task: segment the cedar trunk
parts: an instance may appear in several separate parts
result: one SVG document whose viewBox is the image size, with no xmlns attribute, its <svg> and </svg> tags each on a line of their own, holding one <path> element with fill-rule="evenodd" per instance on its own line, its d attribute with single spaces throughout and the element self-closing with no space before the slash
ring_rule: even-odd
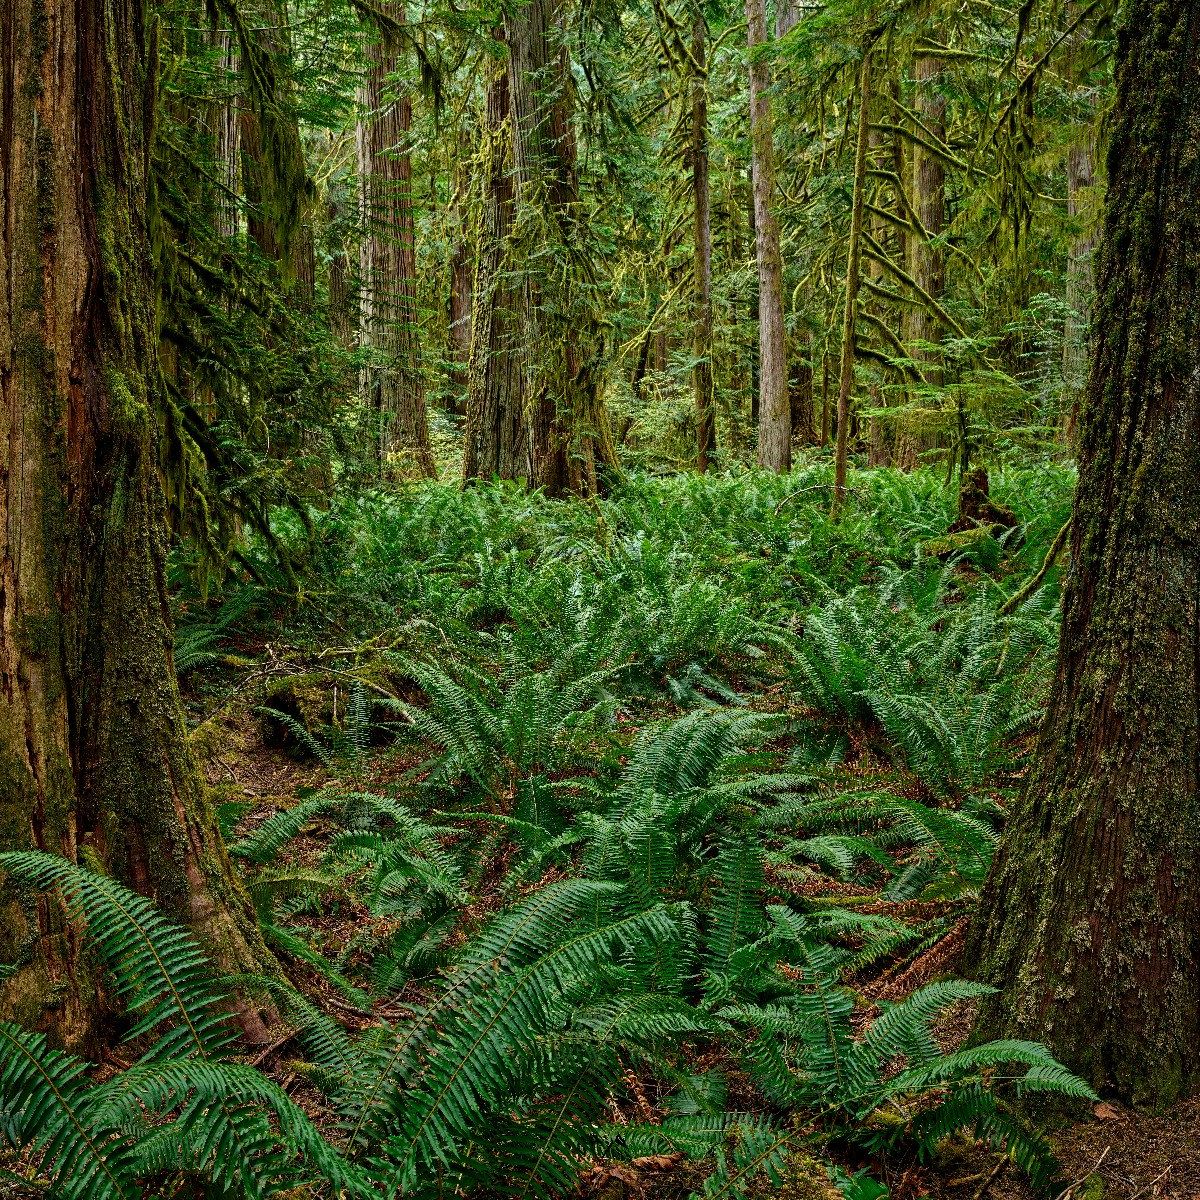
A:
<svg viewBox="0 0 1200 1200">
<path fill-rule="evenodd" d="M 1165 1103 L 1200 1088 L 1200 621 L 1200 208 L 1200 0 L 1134 0 L 1119 38 L 1106 215 L 1097 260 L 1097 289 L 1091 369 L 1082 415 L 1079 479 L 1072 528 L 1073 568 L 1066 585 L 1059 663 L 1027 791 L 1010 816 L 971 940 L 981 976 L 1002 990 L 983 1010 L 980 1033 L 1036 1037 L 1095 1085 L 1135 1102 Z"/>
<path fill-rule="evenodd" d="M 228 971 L 255 971 L 269 960 L 226 854 L 188 742 L 172 659 L 172 637 L 165 583 L 165 509 L 159 469 L 159 416 L 163 406 L 151 238 L 154 204 L 147 117 L 155 88 L 142 0 L 9 0 L 0 35 L 0 262 L 5 298 L 0 304 L 0 752 L 0 848 L 37 848 L 103 868 L 157 902 L 169 915 L 193 927 Z M 0 888 L 0 961 L 19 966 L 0 989 L 0 1011 L 69 1045 L 86 1046 L 96 1037 L 97 995 L 59 906 L 6 883 Z"/>
<path fill-rule="evenodd" d="M 417 312 L 415 230 L 412 197 L 412 173 L 408 144 L 412 114 L 411 99 L 404 89 L 397 91 L 396 73 L 401 64 L 399 54 L 382 40 L 370 49 L 370 64 L 359 94 L 362 112 L 357 129 L 359 188 L 364 230 L 360 250 L 360 335 L 372 358 L 363 371 L 364 399 L 379 421 L 379 455 L 382 472 L 389 477 L 435 477 L 436 470 L 431 451 Z M 403 7 L 389 4 L 383 11 L 395 20 L 403 19 Z"/>
</svg>

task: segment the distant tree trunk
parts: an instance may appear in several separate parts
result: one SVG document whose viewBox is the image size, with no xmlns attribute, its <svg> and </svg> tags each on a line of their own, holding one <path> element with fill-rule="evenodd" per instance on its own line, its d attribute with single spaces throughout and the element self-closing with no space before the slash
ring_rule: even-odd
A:
<svg viewBox="0 0 1200 1200">
<path fill-rule="evenodd" d="M 341 205 L 333 198 L 326 202 L 325 223 L 327 231 L 326 250 L 328 261 L 327 273 L 328 287 L 328 319 L 331 330 L 342 346 L 349 347 L 353 344 L 358 321 L 357 302 L 351 283 L 347 250 L 342 230 L 338 227 L 342 217 Z"/>
<path fill-rule="evenodd" d="M 601 339 L 595 301 L 581 269 L 585 256 L 570 87 L 570 65 L 562 35 L 562 0 L 533 0 L 504 14 L 504 31 L 509 50 L 508 85 L 512 110 L 519 221 L 538 226 L 537 240 L 555 245 L 556 270 L 547 269 L 545 253 L 522 264 L 531 301 L 526 309 L 528 350 L 537 354 L 532 402 L 532 442 L 536 481 L 550 496 L 596 494 L 619 467 L 600 384 Z"/>
<path fill-rule="evenodd" d="M 790 423 L 793 438 L 799 438 L 802 444 L 811 444 L 814 437 L 814 415 L 813 370 L 811 362 L 812 346 L 812 335 L 806 331 L 797 338 L 800 352 L 792 356 L 789 387 Z"/>
<path fill-rule="evenodd" d="M 703 14 L 697 11 L 693 23 L 692 39 L 693 75 L 691 83 L 691 164 L 694 228 L 693 251 L 694 286 L 693 345 L 693 384 L 696 432 L 696 469 L 702 473 L 708 470 L 716 449 L 714 391 L 712 364 L 713 318 L 712 279 L 712 236 L 710 202 L 706 52 L 708 31 Z"/>
<path fill-rule="evenodd" d="M 748 46 L 751 58 L 749 74 L 753 201 L 758 275 L 759 381 L 758 414 L 758 463 L 762 467 L 784 473 L 791 467 L 791 429 L 783 297 L 783 277 L 778 225 L 772 208 L 774 188 L 774 155 L 769 66 L 760 53 L 768 42 L 765 0 L 746 0 Z"/>
<path fill-rule="evenodd" d="M 237 137 L 249 235 L 265 258 L 275 262 L 295 301 L 311 304 L 315 282 L 315 254 L 309 208 L 313 197 L 296 117 L 291 76 L 292 51 L 288 21 L 283 0 L 264 0 L 263 23 L 254 42 L 241 44 L 236 55 L 244 77 L 254 74 L 254 83 L 244 87 L 245 99 L 240 108 Z"/>
<path fill-rule="evenodd" d="M 374 359 L 364 367 L 364 400 L 380 422 L 379 454 L 383 474 L 394 477 L 434 477 L 436 470 L 431 452 L 416 300 L 416 264 L 411 162 L 408 145 L 412 114 L 411 99 L 393 78 L 401 65 L 400 54 L 383 40 L 370 47 L 370 63 L 359 97 L 361 112 L 357 129 L 358 168 L 363 231 L 360 252 L 361 340 Z M 394 19 L 403 20 L 403 7 L 393 3 L 383 5 L 383 11 Z"/>
<path fill-rule="evenodd" d="M 461 196 L 455 201 L 452 218 L 455 229 L 455 239 L 450 261 L 447 356 L 450 364 L 449 382 L 454 392 L 451 402 L 456 411 L 465 411 L 471 338 L 472 293 L 473 289 L 472 254 L 473 249 L 467 227 L 465 198 Z"/>
<path fill-rule="evenodd" d="M 464 441 L 463 480 L 499 478 L 533 480 L 528 416 L 526 412 L 527 380 L 521 339 L 527 300 L 522 282 L 517 279 L 511 263 L 515 200 L 512 163 L 512 119 L 507 70 L 502 68 L 488 84 L 483 136 L 484 203 L 474 285 L 468 379 L 467 420 Z"/>
<path fill-rule="evenodd" d="M 1092 258 L 1095 245 L 1095 232 L 1090 223 L 1091 207 L 1090 199 L 1095 182 L 1096 132 L 1093 105 L 1089 100 L 1087 118 L 1076 125 L 1076 136 L 1068 149 L 1066 171 L 1068 216 L 1076 232 L 1068 247 L 1065 294 L 1066 312 L 1063 339 L 1063 378 L 1064 382 L 1063 429 L 1066 439 L 1071 440 L 1077 423 L 1077 410 L 1087 382 L 1087 335 L 1092 294 Z M 1074 34 L 1067 71 L 1069 76 L 1078 77 L 1086 34 L 1081 30 Z"/>
<path fill-rule="evenodd" d="M 777 39 L 782 39 L 798 24 L 803 14 L 804 4 L 799 0 L 777 0 L 775 7 L 775 35 Z"/>
<path fill-rule="evenodd" d="M 932 239 L 939 237 L 945 230 L 945 170 L 942 160 L 918 143 L 913 144 L 913 205 L 924 229 Z M 946 100 L 939 90 L 942 65 L 939 59 L 919 56 L 914 63 L 915 87 L 914 108 L 928 132 L 941 142 L 945 137 Z M 933 386 L 940 386 L 942 379 L 940 351 L 936 348 L 943 335 L 938 318 L 924 304 L 915 304 L 910 310 L 908 337 L 910 343 L 928 343 L 932 348 L 913 347 L 911 356 L 921 364 L 925 379 Z M 928 296 L 940 303 L 945 292 L 945 253 L 941 246 L 922 237 L 913 237 L 911 243 L 913 278 Z"/>
<path fill-rule="evenodd" d="M 1106 212 L 1097 261 L 1097 289 L 1090 377 L 1082 417 L 1079 475 L 1071 535 L 1073 567 L 1066 584 L 1058 668 L 1025 796 L 1012 809 L 970 941 L 982 977 L 1001 990 L 980 1013 L 981 1034 L 1037 1038 L 1093 1084 L 1134 1102 L 1162 1104 L 1200 1089 L 1200 509 L 1195 494 L 1200 465 L 1200 212 L 1194 199 L 1200 191 L 1200 0 L 1132 0 L 1119 35 Z"/>
<path fill-rule="evenodd" d="M 5 279 L 0 309 L 0 618 L 0 849 L 36 848 L 102 867 L 197 932 L 223 971 L 258 971 L 269 961 L 244 892 L 230 865 L 189 744 L 175 676 L 165 574 L 165 505 L 159 468 L 162 395 L 151 235 L 153 185 L 148 177 L 154 78 L 142 0 L 8 0 L 0 46 L 0 112 L 5 113 L 0 163 L 0 271 Z M 93 1039 L 98 987 L 59 904 L 0 885 L 0 961 L 18 968 L 0 984 L 0 1014 L 51 1033 L 59 1043 L 86 1048 Z M 262 1022 L 247 1014 L 246 1029 L 262 1035 Z"/>
<path fill-rule="evenodd" d="M 218 186 L 215 197 L 217 212 L 215 227 L 220 236 L 233 240 L 239 233 L 240 216 L 236 199 L 239 193 L 239 134 L 238 109 L 231 96 L 225 94 L 213 107 L 213 146 L 215 173 Z M 236 48 L 229 30 L 215 29 L 210 32 L 209 39 L 218 56 L 224 87 L 230 90 L 239 70 Z"/>
<path fill-rule="evenodd" d="M 871 90 L 871 66 L 869 56 L 865 56 L 859 74 L 859 104 L 850 232 L 847 258 L 835 453 L 835 481 L 832 512 L 835 517 L 840 514 L 845 501 L 851 404 L 856 356 L 855 344 L 858 316 L 858 302 L 861 280 L 861 251 L 870 128 Z"/>
<path fill-rule="evenodd" d="M 830 374 L 830 362 L 827 341 L 822 353 L 822 398 L 820 440 L 821 447 L 827 447 L 830 441 L 831 433 Z"/>
</svg>

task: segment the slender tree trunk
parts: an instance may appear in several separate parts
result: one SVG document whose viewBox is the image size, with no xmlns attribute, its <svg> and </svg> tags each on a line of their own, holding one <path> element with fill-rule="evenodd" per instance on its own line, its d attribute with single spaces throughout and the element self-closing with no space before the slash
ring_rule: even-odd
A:
<svg viewBox="0 0 1200 1200">
<path fill-rule="evenodd" d="M 5 281 L 0 311 L 0 758 L 0 847 L 40 849 L 103 867 L 195 930 L 224 970 L 256 971 L 270 960 L 229 862 L 189 744 L 174 672 L 165 575 L 165 507 L 159 469 L 162 394 L 151 239 L 155 197 L 148 173 L 155 66 L 142 0 L 9 0 L 0 34 L 0 273 Z M 93 1037 L 98 992 L 59 906 L 0 886 L 0 961 L 19 967 L 0 987 L 0 1011 L 71 1045 L 87 1045 Z M 246 1028 L 262 1033 L 261 1021 L 247 1015 Z"/>
<path fill-rule="evenodd" d="M 917 143 L 913 146 L 913 204 L 922 225 L 931 238 L 938 238 L 945 230 L 945 170 L 942 160 Z M 914 108 L 929 133 L 944 141 L 946 102 L 939 89 L 942 65 L 937 58 L 921 57 L 914 61 Z M 927 347 L 913 345 L 912 358 L 922 364 L 922 372 L 929 385 L 941 386 L 941 352 L 936 348 L 942 337 L 940 322 L 923 304 L 916 304 L 910 310 L 908 338 L 911 343 L 927 343 Z M 920 236 L 911 240 L 912 256 L 911 272 L 915 281 L 931 298 L 940 303 L 945 291 L 945 253 L 940 245 Z"/>
<path fill-rule="evenodd" d="M 360 200 L 364 230 L 360 249 L 361 339 L 373 358 L 364 368 L 364 400 L 380 422 L 379 454 L 383 474 L 393 477 L 435 477 L 436 470 L 431 451 L 417 311 L 415 235 L 411 162 L 408 147 L 412 114 L 411 99 L 403 89 L 397 91 L 396 72 L 401 66 L 401 55 L 382 40 L 370 48 L 370 64 L 359 95 L 361 112 L 357 130 Z M 398 21 L 404 18 L 402 5 L 386 4 L 383 11 Z"/>
<path fill-rule="evenodd" d="M 712 236 L 710 202 L 706 52 L 708 31 L 703 14 L 697 11 L 693 24 L 692 40 L 693 76 L 691 84 L 691 159 L 694 229 L 693 252 L 694 281 L 693 354 L 693 383 L 696 431 L 696 467 L 701 473 L 708 470 L 716 449 L 714 391 L 712 364 L 713 320 L 712 279 Z"/>
<path fill-rule="evenodd" d="M 835 517 L 840 514 L 845 501 L 851 404 L 856 356 L 855 347 L 861 274 L 861 249 L 870 129 L 871 89 L 871 65 L 869 56 L 865 56 L 859 74 L 859 106 L 850 231 L 847 259 L 835 454 L 835 480 L 832 512 Z"/>
<path fill-rule="evenodd" d="M 218 233 L 231 240 L 239 234 L 240 218 L 236 198 L 239 193 L 239 158 L 240 154 L 238 112 L 232 93 L 239 68 L 235 42 L 228 29 L 218 28 L 210 31 L 210 43 L 218 54 L 223 91 L 228 92 L 214 105 L 213 120 L 215 173 L 218 186 L 216 193 L 217 218 L 215 224 Z"/>
<path fill-rule="evenodd" d="M 456 411 L 465 411 L 471 338 L 471 322 L 473 279 L 472 263 L 474 250 L 468 216 L 466 172 L 460 172 L 451 206 L 451 223 L 454 230 L 454 242 L 449 266 L 448 333 L 447 357 L 450 365 L 449 382 L 453 391 L 451 402 Z"/>
<path fill-rule="evenodd" d="M 827 345 L 822 352 L 822 397 L 820 443 L 821 447 L 827 447 L 830 441 L 831 432 L 830 373 L 830 362 Z"/>
<path fill-rule="evenodd" d="M 1073 570 L 1067 580 L 1058 666 L 1046 719 L 1024 796 L 1011 813 L 970 942 L 981 976 L 1001 989 L 981 1014 L 981 1033 L 1036 1037 L 1093 1084 L 1134 1102 L 1163 1104 L 1200 1088 L 1200 627 L 1200 437 L 1200 211 L 1194 202 L 1200 186 L 1200 0 L 1133 0 L 1119 35 L 1106 212 L 1097 261 L 1097 291 L 1090 377 L 1082 417 L 1079 477 L 1072 527 Z"/>
<path fill-rule="evenodd" d="M 758 463 L 762 467 L 784 473 L 791 467 L 791 429 L 783 297 L 783 275 L 778 225 L 772 208 L 774 188 L 774 155 L 769 66 L 761 54 L 768 41 L 765 0 L 746 0 L 747 35 L 750 57 L 749 78 L 753 200 L 758 276 L 759 381 L 758 418 Z"/>
<path fill-rule="evenodd" d="M 488 85 L 485 117 L 482 129 L 485 194 L 474 285 L 463 472 L 464 480 L 498 478 L 533 480 L 528 414 L 526 410 L 527 383 L 522 338 L 526 297 L 523 285 L 516 277 L 511 264 L 515 201 L 512 164 L 512 119 L 507 70 L 501 68 Z"/>
</svg>

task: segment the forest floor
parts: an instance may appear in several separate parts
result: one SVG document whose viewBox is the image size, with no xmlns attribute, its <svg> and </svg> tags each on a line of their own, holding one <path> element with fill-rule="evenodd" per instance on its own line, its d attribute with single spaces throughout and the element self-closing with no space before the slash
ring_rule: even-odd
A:
<svg viewBox="0 0 1200 1200">
<path fill-rule="evenodd" d="M 432 489 L 408 502 L 327 515 L 311 564 L 306 605 L 290 612 L 261 589 L 181 602 L 179 641 L 197 748 L 268 929 L 283 929 L 275 949 L 303 996 L 353 1035 L 433 1001 L 442 975 L 512 905 L 595 866 L 587 838 L 607 811 L 590 795 L 628 796 L 631 767 L 690 718 L 729 714 L 757 732 L 733 736 L 685 789 L 688 798 L 736 796 L 697 835 L 682 827 L 659 888 L 694 905 L 708 938 L 722 919 L 714 855 L 751 808 L 762 840 L 755 902 L 840 921 L 830 938 L 859 1039 L 883 1011 L 965 968 L 958 955 L 1002 812 L 1018 791 L 1054 653 L 1055 575 L 1008 619 L 999 610 L 1039 565 L 1066 512 L 1070 479 L 1052 474 L 1001 477 L 998 496 L 1013 509 L 1014 523 L 944 547 L 954 510 L 933 478 L 864 475 L 854 513 L 836 529 L 796 488 L 745 478 L 689 485 L 642 483 L 600 507 L 533 502 L 514 512 L 513 495 Z M 686 1036 L 658 1065 L 624 1066 L 606 1096 L 603 1127 L 631 1129 L 626 1153 L 611 1154 L 612 1132 L 577 1156 L 578 1193 L 607 1199 L 682 1198 L 705 1189 L 712 1161 L 662 1147 L 637 1154 L 633 1128 L 669 1128 L 678 1108 L 678 1070 L 723 1077 L 724 1106 L 799 1124 L 804 1132 L 785 1167 L 716 1195 L 972 1200 L 1028 1200 L 1036 1195 L 1007 1149 L 956 1132 L 925 1148 L 880 1130 L 811 1124 L 803 1109 L 786 1112 L 754 1067 L 744 1071 L 733 1044 Z M 1048 1135 L 1059 1163 L 1058 1200 L 1200 1198 L 1200 1103 L 1154 1117 L 1091 1101 Z M 376 833 L 357 833 L 328 797 L 374 797 L 420 828 L 381 867 Z M 286 1029 L 253 1059 L 321 1123 L 331 1114 Z M 972 1003 L 943 1004 L 929 1031 L 944 1054 L 964 1045 L 972 1029 Z M 736 985 L 745 1003 L 776 994 L 781 967 Z M 647 761 L 655 772 L 682 771 L 695 745 L 679 743 Z M 898 1105 L 906 1130 L 946 1089 Z"/>
</svg>

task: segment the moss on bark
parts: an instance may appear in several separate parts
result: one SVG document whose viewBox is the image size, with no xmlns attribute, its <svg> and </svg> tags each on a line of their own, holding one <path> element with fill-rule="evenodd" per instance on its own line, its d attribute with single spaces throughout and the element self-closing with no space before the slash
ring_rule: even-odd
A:
<svg viewBox="0 0 1200 1200">
<path fill-rule="evenodd" d="M 1066 1063 L 1097 1085 L 1135 1103 L 1165 1104 L 1200 1087 L 1200 597 L 1200 209 L 1200 0 L 1137 0 L 1129 5 L 1119 43 L 1118 87 L 1109 160 L 1110 189 L 1100 251 L 1091 374 L 1082 415 L 1080 467 L 1059 662 L 1049 709 L 1025 795 L 1012 812 L 971 939 L 980 974 L 1002 991 L 981 1013 L 980 1035 L 1016 1034 L 1043 1039 Z"/>
</svg>

